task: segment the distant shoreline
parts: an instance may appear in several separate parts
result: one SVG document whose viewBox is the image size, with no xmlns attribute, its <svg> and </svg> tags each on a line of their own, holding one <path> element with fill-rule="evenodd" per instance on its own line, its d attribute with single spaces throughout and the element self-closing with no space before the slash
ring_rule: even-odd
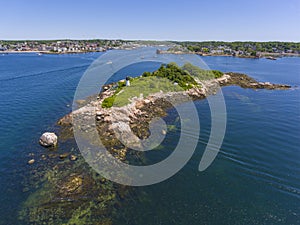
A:
<svg viewBox="0 0 300 225">
<path fill-rule="evenodd" d="M 255 59 L 271 57 L 277 58 L 284 57 L 300 57 L 300 54 L 294 53 L 275 53 L 261 52 L 260 55 L 261 56 L 242 55 L 220 54 L 205 53 L 197 52 L 193 52 L 175 51 L 158 51 L 159 53 L 157 54 L 179 54 L 177 55 L 184 54 L 195 54 L 201 56 L 220 56 L 229 57 L 248 58 Z"/>
<path fill-rule="evenodd" d="M 162 51 L 158 54 L 196 54 L 200 56 L 216 56 L 229 57 L 246 58 L 255 59 L 271 57 L 277 58 L 284 57 L 300 57 L 300 54 L 292 53 L 273 53 L 263 52 L 260 57 L 254 56 L 241 55 L 237 55 L 219 54 L 209 54 L 193 52 L 188 52 L 178 51 L 176 52 Z M 65 52 L 61 52 L 45 51 L 32 50 L 28 51 L 0 51 L 0 54 L 20 54 L 25 53 L 23 54 L 32 53 L 41 54 L 58 55 L 77 54 L 95 53 L 98 52 L 107 52 L 105 51 L 83 51 Z"/>
</svg>

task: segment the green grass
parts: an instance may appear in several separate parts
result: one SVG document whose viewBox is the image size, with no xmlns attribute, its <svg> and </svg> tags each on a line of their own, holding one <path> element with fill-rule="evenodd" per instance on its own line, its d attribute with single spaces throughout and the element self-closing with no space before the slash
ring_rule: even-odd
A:
<svg viewBox="0 0 300 225">
<path fill-rule="evenodd" d="M 194 87 L 201 87 L 194 78 L 202 80 L 212 79 L 220 77 L 224 74 L 220 71 L 214 70 L 204 70 L 200 68 L 189 63 L 185 64 L 183 67 L 179 67 L 176 63 L 170 63 L 166 65 L 163 65 L 157 70 L 151 73 L 149 72 L 144 72 L 142 77 L 130 78 L 131 86 L 125 86 L 125 82 L 119 82 L 115 92 L 112 96 L 105 99 L 102 103 L 102 108 L 109 108 L 113 106 L 120 107 L 130 103 L 129 99 L 131 99 L 134 97 L 140 97 L 141 93 L 145 98 L 150 94 L 156 93 L 161 91 L 165 92 L 175 92 L 187 90 Z"/>
<path fill-rule="evenodd" d="M 134 97 L 139 97 L 142 93 L 143 97 L 147 97 L 150 94 L 156 93 L 162 91 L 165 93 L 168 92 L 176 92 L 185 90 L 178 85 L 174 85 L 174 83 L 169 80 L 168 79 L 159 77 L 152 76 L 150 77 L 142 77 L 131 79 L 131 84 L 132 85 L 123 87 L 120 91 L 116 91 L 116 93 L 112 96 L 105 99 L 102 104 L 102 107 L 107 108 L 114 106 L 119 107 L 123 106 L 131 102 L 128 100 Z"/>
</svg>

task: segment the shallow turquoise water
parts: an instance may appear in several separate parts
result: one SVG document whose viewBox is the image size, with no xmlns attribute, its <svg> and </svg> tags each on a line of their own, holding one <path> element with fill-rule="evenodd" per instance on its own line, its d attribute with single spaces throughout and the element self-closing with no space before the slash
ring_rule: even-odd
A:
<svg viewBox="0 0 300 225">
<path fill-rule="evenodd" d="M 210 120 L 208 102 L 204 100 L 196 102 L 201 124 L 201 132 L 197 149 L 191 160 L 178 174 L 166 181 L 152 186 L 137 188 L 139 195 L 134 197 L 124 208 L 119 209 L 118 224 L 289 224 L 300 224 L 300 91 L 297 87 L 286 91 L 253 90 L 236 87 L 224 87 L 223 92 L 226 102 L 228 121 L 225 139 L 220 152 L 213 164 L 205 172 L 198 172 L 197 168 L 210 132 Z M 43 131 L 56 129 L 54 125 L 59 118 L 71 110 L 72 100 L 77 84 L 86 69 L 100 54 L 60 55 L 48 55 L 38 56 L 34 54 L 0 55 L 0 122 L 0 224 L 17 224 L 16 215 L 21 203 L 30 194 L 23 191 L 22 182 L 29 168 L 26 162 L 30 159 L 29 154 L 42 150 L 37 141 Z M 300 85 L 300 58 L 282 58 L 275 61 L 263 59 L 244 59 L 229 57 L 203 57 L 202 59 L 213 69 L 225 71 L 243 72 L 261 81 Z M 137 75 L 145 70 L 155 69 L 158 65 L 141 64 L 136 67 L 131 67 L 116 74 L 116 79 L 129 73 Z M 178 133 L 173 132 L 165 147 L 168 151 L 177 140 Z M 170 117 L 174 115 L 170 109 Z"/>
</svg>

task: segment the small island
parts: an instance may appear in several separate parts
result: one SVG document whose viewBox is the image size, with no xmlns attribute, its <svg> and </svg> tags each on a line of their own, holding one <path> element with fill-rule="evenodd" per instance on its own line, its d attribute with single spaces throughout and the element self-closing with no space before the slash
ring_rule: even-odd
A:
<svg viewBox="0 0 300 225">
<path fill-rule="evenodd" d="M 58 122 L 58 124 L 66 127 L 72 127 L 72 117 L 81 118 L 86 118 L 92 114 L 90 110 L 91 107 L 97 108 L 94 117 L 98 132 L 102 142 L 111 153 L 121 160 L 126 160 L 127 147 L 119 141 L 120 137 L 114 133 L 114 129 L 122 129 L 122 132 L 132 144 L 139 144 L 138 139 L 146 139 L 149 135 L 149 125 L 151 120 L 156 117 L 161 117 L 166 115 L 166 110 L 172 107 L 170 99 L 174 103 L 179 104 L 189 100 L 203 99 L 212 94 L 216 94 L 220 87 L 225 86 L 236 85 L 245 88 L 257 89 L 282 90 L 291 88 L 291 85 L 279 84 L 272 84 L 268 82 L 259 82 L 245 74 L 230 72 L 226 73 L 216 70 L 205 70 L 188 63 L 181 67 L 174 63 L 170 63 L 166 65 L 163 64 L 159 69 L 153 72 L 144 72 L 140 77 L 130 78 L 130 85 L 126 85 L 125 79 L 115 83 L 104 85 L 96 100 L 90 101 L 85 105 L 62 118 Z M 94 128 L 86 125 L 84 119 L 75 125 L 87 133 Z"/>
</svg>

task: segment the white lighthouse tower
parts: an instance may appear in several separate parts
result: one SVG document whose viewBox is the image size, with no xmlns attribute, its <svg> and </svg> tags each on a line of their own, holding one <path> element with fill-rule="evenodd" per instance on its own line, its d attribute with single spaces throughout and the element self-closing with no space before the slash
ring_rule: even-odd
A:
<svg viewBox="0 0 300 225">
<path fill-rule="evenodd" d="M 128 75 L 126 78 L 126 86 L 130 86 L 130 77 Z"/>
</svg>

